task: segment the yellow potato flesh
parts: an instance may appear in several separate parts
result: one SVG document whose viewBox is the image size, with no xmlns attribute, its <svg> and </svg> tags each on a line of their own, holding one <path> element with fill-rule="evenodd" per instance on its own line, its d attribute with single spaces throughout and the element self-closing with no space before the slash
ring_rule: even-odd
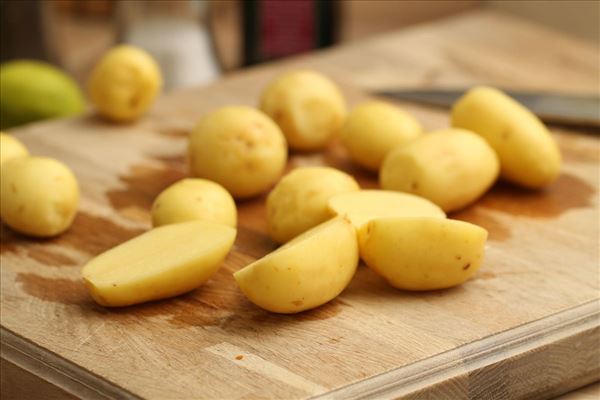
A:
<svg viewBox="0 0 600 400">
<path fill-rule="evenodd" d="M 422 128 L 417 120 L 400 108 L 388 103 L 377 101 L 371 101 L 358 106 L 351 111 L 342 128 L 340 134 L 342 142 L 347 149 L 352 159 L 363 167 L 375 171 L 379 169 L 386 155 L 396 147 L 410 142 L 422 134 Z"/>
<path fill-rule="evenodd" d="M 330 198 L 328 202 L 328 208 L 333 215 L 346 216 L 353 224 L 358 229 L 367 222 L 373 219 L 388 217 L 428 217 L 445 218 L 446 216 L 443 210 L 435 204 L 424 198 L 406 193 L 401 193 L 392 191 L 376 190 L 362 190 L 357 192 L 345 193 L 336 195 Z"/>
<path fill-rule="evenodd" d="M 187 178 L 175 183 L 159 194 L 152 205 L 152 222 L 155 227 L 174 223 L 178 223 L 195 220 L 202 220 L 216 222 L 235 227 L 237 222 L 237 214 L 235 202 L 229 193 L 221 186 L 214 182 L 202 179 Z"/>
<path fill-rule="evenodd" d="M 290 148 L 298 150 L 315 150 L 324 148 L 336 134 L 343 123 L 346 115 L 345 101 L 340 91 L 334 83 L 326 77 L 318 72 L 305 70 L 307 71 L 295 71 L 284 74 L 272 82 L 263 92 L 260 103 L 260 109 L 268 115 L 279 125 L 285 136 Z"/>
<path fill-rule="evenodd" d="M 421 217 L 422 218 L 389 218 L 372 220 L 361 228 L 358 233 L 361 256 L 367 265 L 384 278 L 394 287 L 409 290 L 429 290 L 446 288 L 461 284 L 474 274 L 480 267 L 483 259 L 484 247 L 487 237 L 487 231 L 479 226 L 460 221 L 446 219 Z"/>
<path fill-rule="evenodd" d="M 446 212 L 454 211 L 465 207 L 475 201 L 487 191 L 495 181 L 499 172 L 499 162 L 496 154 L 486 141 L 472 132 L 460 129 L 447 129 L 426 134 L 409 144 L 393 150 L 385 159 L 380 172 L 380 181 L 382 189 L 406 192 L 427 198 L 439 206 Z"/>
<path fill-rule="evenodd" d="M 2 221 L 15 230 L 28 235 L 40 237 L 50 237 L 60 234 L 70 227 L 76 215 L 79 201 L 79 187 L 75 176 L 67 166 L 56 160 L 50 158 L 26 156 L 12 159 L 2 164 L 0 184 L 0 214 Z"/>
<path fill-rule="evenodd" d="M 272 239 L 280 243 L 285 243 L 305 231 L 331 218 L 327 208 L 327 200 L 335 194 L 356 191 L 361 189 L 353 177 L 341 171 L 327 167 L 306 167 L 295 169 L 285 176 L 270 193 L 266 201 L 268 230 Z"/>
<path fill-rule="evenodd" d="M 215 110 L 201 119 L 190 136 L 189 148 L 190 168 L 193 176 L 214 181 L 222 185 L 236 198 L 245 198 L 257 195 L 271 187 L 281 176 L 287 160 L 287 149 L 285 139 L 279 127 L 262 112 L 245 106 L 230 106 Z"/>
<path fill-rule="evenodd" d="M 29 154 L 25 146 L 17 139 L 14 136 L 0 132 L 0 164 L 4 163 L 4 162 L 14 158 L 26 156 Z"/>
<path fill-rule="evenodd" d="M 122 122 L 132 121 L 140 117 L 151 105 L 161 88 L 162 80 L 160 69 L 154 59 L 145 51 L 134 46 L 126 45 L 120 45 L 110 50 L 93 69 L 88 84 L 88 89 L 91 100 L 101 115 L 113 121 Z"/>
<path fill-rule="evenodd" d="M 482 136 L 493 148 L 499 156 L 501 167 L 501 177 L 506 180 L 530 188 L 539 188 L 547 185 L 554 181 L 560 174 L 561 156 L 558 146 L 545 126 L 537 117 L 520 104 L 497 89 L 486 87 L 478 87 L 471 90 L 456 102 L 453 108 L 451 118 L 453 126 L 470 130 Z"/>
<path fill-rule="evenodd" d="M 121 244 L 97 256 L 83 267 L 82 275 L 88 289 L 95 301 L 101 305 L 110 307 L 125 306 L 174 296 L 190 291 L 204 284 L 219 268 L 234 242 L 236 230 L 226 225 L 203 221 L 193 221 L 179 224 L 173 224 L 153 229 L 135 238 Z"/>
<path fill-rule="evenodd" d="M 355 272 L 358 262 L 358 248 L 355 230 L 350 222 L 342 218 L 335 218 L 306 232 L 270 254 L 235 273 L 234 276 L 243 293 L 256 305 L 270 311 L 280 313 L 295 313 L 317 307 L 333 299 L 347 286 Z"/>
</svg>

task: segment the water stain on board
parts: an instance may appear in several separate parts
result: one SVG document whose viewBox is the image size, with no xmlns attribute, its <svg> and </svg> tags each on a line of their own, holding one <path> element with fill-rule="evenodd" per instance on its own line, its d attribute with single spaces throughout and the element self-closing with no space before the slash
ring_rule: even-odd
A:
<svg viewBox="0 0 600 400">
<path fill-rule="evenodd" d="M 135 220 L 148 219 L 151 206 L 156 196 L 166 188 L 172 184 L 186 177 L 185 166 L 185 158 L 182 156 L 156 156 L 152 158 L 160 162 L 157 164 L 152 163 L 137 164 L 130 167 L 127 173 L 119 176 L 119 180 L 124 184 L 123 188 L 110 189 L 105 193 L 112 207 L 124 216 Z"/>
<path fill-rule="evenodd" d="M 477 207 L 496 210 L 504 213 L 535 218 L 547 218 L 556 217 L 572 209 L 593 207 L 593 197 L 596 191 L 594 187 L 574 175 L 563 173 L 555 182 L 545 189 L 537 190 L 528 190 L 503 182 L 498 183 L 477 203 Z"/>
<path fill-rule="evenodd" d="M 111 248 L 144 232 L 144 230 L 124 227 L 106 218 L 79 211 L 71 227 L 64 233 L 54 238 L 42 239 L 29 237 L 22 235 L 2 226 L 0 253 L 4 254 L 11 253 L 22 255 L 35 260 L 44 265 L 57 267 L 70 266 L 79 266 L 81 262 L 66 255 L 62 252 L 56 250 L 52 247 L 67 247 L 95 256 Z M 47 245 L 55 245 L 50 247 Z"/>
<path fill-rule="evenodd" d="M 18 273 L 16 280 L 21 286 L 24 292 L 31 296 L 39 299 L 45 301 L 69 305 L 78 305 L 90 303 L 91 299 L 88 294 L 83 281 L 60 278 L 48 278 L 32 273 Z"/>
<path fill-rule="evenodd" d="M 510 229 L 496 218 L 489 215 L 484 215 L 479 208 L 472 206 L 471 207 L 449 215 L 450 218 L 468 222 L 481 226 L 489 232 L 489 240 L 496 241 L 504 241 L 511 237 L 511 233 Z"/>
</svg>

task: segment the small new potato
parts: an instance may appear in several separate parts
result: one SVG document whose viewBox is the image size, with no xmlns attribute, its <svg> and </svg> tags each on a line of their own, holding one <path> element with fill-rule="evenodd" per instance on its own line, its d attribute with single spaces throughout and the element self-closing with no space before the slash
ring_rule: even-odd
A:
<svg viewBox="0 0 600 400">
<path fill-rule="evenodd" d="M 195 220 L 202 220 L 216 222 L 235 227 L 237 222 L 237 214 L 235 202 L 229 193 L 220 185 L 209 180 L 194 178 L 188 178 L 177 182 L 170 186 L 158 195 L 153 204 L 151 213 L 153 226 L 156 227 L 169 224 L 185 222 Z"/>
<path fill-rule="evenodd" d="M 419 137 L 422 133 L 422 128 L 417 120 L 400 108 L 389 103 L 378 101 L 371 101 L 359 105 L 351 111 L 342 128 L 340 134 L 342 142 L 347 149 L 352 159 L 360 165 L 373 171 L 378 171 L 386 155 L 397 146 L 405 144 Z"/>
<path fill-rule="evenodd" d="M 29 155 L 29 153 L 25 146 L 17 139 L 14 136 L 0 132 L 0 164 L 12 159 Z"/>
<path fill-rule="evenodd" d="M 357 191 L 361 188 L 353 177 L 337 169 L 326 167 L 305 167 L 295 169 L 285 176 L 281 180 L 268 196 L 266 204 L 267 212 L 267 224 L 269 234 L 273 240 L 279 243 L 284 243 L 288 241 L 307 230 L 331 218 L 327 205 L 329 198 L 336 194 Z"/>
<path fill-rule="evenodd" d="M 12 159 L 2 164 L 0 188 L 0 215 L 3 222 L 16 231 L 32 236 L 43 237 L 50 237 L 60 234 L 70 227 L 76 215 L 79 199 L 79 187 L 75 176 L 67 166 L 56 160 L 49 158 L 28 156 Z"/>
<path fill-rule="evenodd" d="M 425 198 L 406 193 L 402 193 L 393 191 L 377 190 L 362 190 L 360 191 L 339 194 L 331 197 L 328 202 L 328 209 L 332 215 L 343 216 L 347 217 L 357 229 L 361 228 L 364 224 L 373 219 L 388 217 L 425 217 L 446 218 L 446 215 L 442 209 L 435 204 Z"/>
<path fill-rule="evenodd" d="M 284 169 L 287 159 L 287 149 L 285 139 L 279 127 L 261 111 L 245 106 L 230 106 L 215 110 L 201 119 L 190 136 L 189 149 L 190 168 L 193 176 L 214 181 L 222 185 L 236 198 L 245 198 L 257 195 L 266 190 L 278 180 Z"/>
<path fill-rule="evenodd" d="M 306 70 L 285 73 L 267 86 L 262 95 L 259 108 L 272 118 L 280 127 L 284 134 L 291 149 L 300 150 L 314 150 L 323 149 L 336 134 L 343 123 L 346 116 L 346 108 L 345 101 L 338 87 L 329 79 L 318 72 Z"/>
<path fill-rule="evenodd" d="M 280 313 L 295 313 L 317 307 L 335 298 L 348 285 L 356 270 L 358 263 L 358 247 L 355 229 L 349 221 L 343 218 L 335 218 L 316 227 L 302 234 L 278 249 L 235 273 L 234 277 L 242 291 L 251 302 L 269 311 Z"/>
<path fill-rule="evenodd" d="M 143 115 L 152 104 L 162 86 L 162 77 L 159 67 L 154 59 L 145 51 L 140 48 L 129 45 L 119 45 L 106 53 L 92 71 L 88 84 L 89 95 L 99 114 L 110 120 L 117 122 L 131 122 Z"/>
<path fill-rule="evenodd" d="M 484 247 L 488 235 L 486 230 L 476 225 L 461 221 L 437 218 L 417 217 L 413 218 L 389 218 L 372 220 L 361 228 L 358 233 L 361 257 L 370 268 L 383 277 L 393 286 L 400 289 L 420 291 L 448 288 L 463 283 L 473 275 L 480 267 L 483 259 Z"/>
<path fill-rule="evenodd" d="M 480 135 L 490 144 L 499 156 L 501 168 L 501 178 L 524 187 L 534 189 L 546 186 L 553 182 L 560 174 L 561 158 L 559 147 L 543 123 L 532 113 L 523 106 L 499 90 L 488 87 L 477 87 L 472 89 L 457 101 L 453 107 L 451 116 L 452 126 L 470 130 Z"/>
<path fill-rule="evenodd" d="M 82 270 L 82 276 L 91 295 L 98 304 L 110 307 L 125 306 L 179 295 L 201 286 L 218 270 L 233 244 L 236 234 L 236 229 L 226 225 L 205 221 L 193 221 L 159 227 L 146 232 L 99 255 L 87 263 Z"/>
<path fill-rule="evenodd" d="M 406 192 L 427 198 L 439 206 L 446 212 L 458 210 L 467 206 L 484 194 L 496 180 L 499 172 L 499 163 L 496 154 L 486 141 L 474 133 L 460 129 L 448 129 L 426 134 L 408 145 L 399 147 L 388 154 L 380 170 L 380 182 L 383 189 Z"/>
</svg>

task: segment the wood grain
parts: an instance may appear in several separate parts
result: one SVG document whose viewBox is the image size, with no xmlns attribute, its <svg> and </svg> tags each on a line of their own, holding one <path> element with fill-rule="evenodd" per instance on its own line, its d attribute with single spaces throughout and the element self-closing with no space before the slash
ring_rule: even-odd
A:
<svg viewBox="0 0 600 400">
<path fill-rule="evenodd" d="M 207 87 L 165 95 L 147 117 L 133 125 L 114 126 L 91 116 L 32 125 L 13 131 L 34 153 L 57 157 L 71 166 L 80 180 L 83 195 L 80 212 L 71 230 L 57 238 L 43 241 L 28 239 L 2 226 L 1 265 L 1 293 L 2 357 L 20 368 L 37 373 L 66 392 L 88 398 L 361 398 L 365 397 L 546 398 L 600 379 L 598 346 L 599 308 L 598 222 L 599 140 L 595 136 L 553 129 L 566 161 L 560 179 L 545 191 L 531 192 L 498 183 L 480 202 L 452 217 L 479 223 L 491 232 L 484 265 L 474 279 L 459 288 L 416 294 L 393 289 L 366 268 L 360 267 L 349 288 L 337 299 L 317 309 L 292 316 L 269 314 L 250 304 L 238 290 L 230 274 L 276 247 L 265 234 L 264 197 L 238 203 L 239 225 L 237 242 L 220 271 L 202 288 L 177 298 L 113 311 L 94 305 L 80 281 L 80 268 L 89 258 L 149 228 L 149 207 L 154 197 L 165 187 L 187 174 L 185 159 L 186 136 L 197 119 L 208 110 L 226 104 L 255 104 L 264 84 L 283 69 L 311 67 L 327 72 L 344 84 L 344 92 L 352 106 L 367 97 L 351 83 L 367 87 L 395 74 L 390 84 L 430 85 L 435 84 L 510 83 L 514 86 L 582 91 L 599 86 L 594 49 L 586 44 L 494 13 L 474 13 L 436 25 L 421 27 L 349 47 L 250 70 Z M 289 166 L 329 164 L 355 174 L 363 187 L 376 187 L 376 177 L 355 167 L 336 143 L 324 154 L 292 154 Z M 445 126 L 448 118 L 446 111 L 406 105 L 429 128 Z M 548 42 L 557 43 L 552 49 L 538 47 Z M 562 67 L 543 63 L 559 59 Z M 422 72 L 439 71 L 425 79 Z"/>
</svg>

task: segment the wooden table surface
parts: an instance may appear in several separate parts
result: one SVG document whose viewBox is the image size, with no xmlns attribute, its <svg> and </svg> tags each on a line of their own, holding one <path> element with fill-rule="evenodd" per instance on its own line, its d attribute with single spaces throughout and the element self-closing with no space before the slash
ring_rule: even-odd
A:
<svg viewBox="0 0 600 400">
<path fill-rule="evenodd" d="M 240 223 L 236 245 L 224 266 L 205 287 L 176 299 L 109 312 L 91 303 L 79 278 L 79 267 L 92 256 L 148 228 L 148 210 L 154 196 L 169 183 L 185 176 L 184 152 L 187 132 L 204 112 L 224 104 L 255 104 L 264 84 L 282 70 L 309 67 L 323 71 L 341 83 L 351 106 L 365 99 L 364 89 L 399 87 L 464 86 L 480 83 L 508 87 L 579 93 L 597 93 L 599 86 L 598 50 L 594 45 L 499 14 L 479 11 L 343 47 L 239 72 L 211 86 L 164 95 L 147 117 L 132 126 L 113 126 L 91 116 L 28 126 L 14 131 L 34 153 L 52 155 L 68 163 L 79 177 L 83 194 L 80 214 L 71 230 L 54 241 L 32 241 L 2 228 L 1 304 L 2 362 L 4 381 L 20 394 L 96 398 L 361 398 L 365 397 L 548 398 L 587 384 L 600 378 L 600 288 L 598 262 L 598 232 L 599 141 L 592 131 L 552 128 L 566 159 L 559 181 L 543 193 L 523 192 L 500 183 L 479 204 L 453 216 L 481 224 L 491 232 L 485 263 L 475 279 L 456 289 L 417 294 L 393 290 L 367 269 L 361 267 L 350 287 L 335 302 L 297 316 L 277 316 L 259 310 L 242 298 L 230 274 L 275 247 L 264 234 L 263 199 L 239 203 Z M 293 155 L 290 166 L 327 163 L 354 173 L 364 187 L 375 186 L 375 178 L 352 165 L 339 147 L 334 146 L 325 154 Z M 447 111 L 403 103 L 430 130 L 448 125 Z"/>
</svg>

